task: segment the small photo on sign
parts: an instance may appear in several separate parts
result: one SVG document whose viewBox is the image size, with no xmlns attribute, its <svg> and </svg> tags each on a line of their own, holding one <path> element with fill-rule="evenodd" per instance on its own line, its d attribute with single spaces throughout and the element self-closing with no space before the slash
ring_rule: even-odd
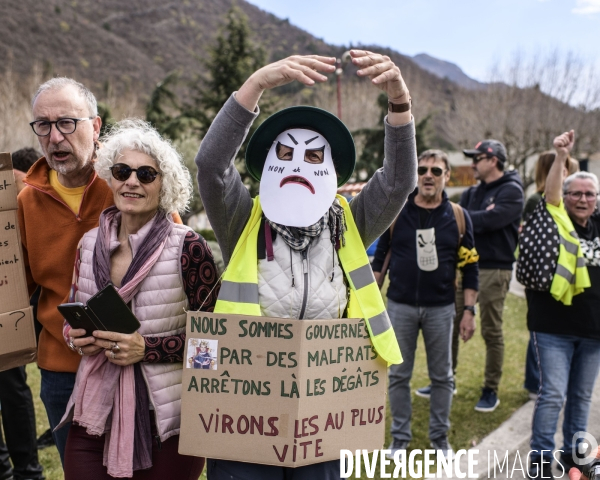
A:
<svg viewBox="0 0 600 480">
<path fill-rule="evenodd" d="M 210 339 L 189 338 L 188 341 L 188 350 L 187 368 L 202 369 L 208 369 L 217 370 L 217 360 L 218 340 Z"/>
</svg>

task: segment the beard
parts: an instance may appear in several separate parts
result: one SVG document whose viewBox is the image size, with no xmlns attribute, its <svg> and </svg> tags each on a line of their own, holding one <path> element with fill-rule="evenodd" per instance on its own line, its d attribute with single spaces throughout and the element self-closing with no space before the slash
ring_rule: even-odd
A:
<svg viewBox="0 0 600 480">
<path fill-rule="evenodd" d="M 60 174 L 65 176 L 75 172 L 81 171 L 92 165 L 91 156 L 87 155 L 78 155 L 70 146 L 60 145 L 50 146 L 45 154 L 46 159 L 49 166 Z M 53 154 L 59 152 L 69 154 L 65 160 L 55 160 Z"/>
<path fill-rule="evenodd" d="M 67 175 L 72 172 L 76 170 L 80 167 L 80 163 L 76 158 L 71 158 L 65 161 L 56 161 L 52 160 L 52 157 L 48 158 L 47 156 L 47 162 L 50 167 L 54 170 L 63 175 Z M 82 169 L 85 164 L 81 165 Z"/>
</svg>

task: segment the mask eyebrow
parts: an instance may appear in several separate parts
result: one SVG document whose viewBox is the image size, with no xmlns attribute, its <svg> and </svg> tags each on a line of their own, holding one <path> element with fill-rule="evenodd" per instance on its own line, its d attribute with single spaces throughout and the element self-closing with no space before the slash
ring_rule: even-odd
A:
<svg viewBox="0 0 600 480">
<path fill-rule="evenodd" d="M 318 135 L 314 137 L 306 141 L 305 140 L 305 145 L 307 145 L 316 139 L 320 137 Z"/>
<path fill-rule="evenodd" d="M 288 135 L 294 143 L 296 145 L 298 145 L 298 143 L 294 137 L 289 133 L 288 134 Z"/>
</svg>

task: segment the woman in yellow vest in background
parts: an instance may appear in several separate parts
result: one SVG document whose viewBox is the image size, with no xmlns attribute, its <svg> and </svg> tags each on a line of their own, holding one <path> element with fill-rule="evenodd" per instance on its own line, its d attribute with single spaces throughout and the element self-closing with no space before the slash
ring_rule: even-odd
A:
<svg viewBox="0 0 600 480">
<path fill-rule="evenodd" d="M 563 180 L 563 173 L 569 153 L 574 145 L 574 130 L 555 137 L 554 144 L 557 153 L 546 180 L 545 191 L 547 207 L 557 226 L 560 239 L 560 250 L 557 267 L 550 291 L 527 290 L 528 310 L 528 324 L 540 373 L 539 391 L 533 414 L 529 478 L 551 477 L 552 453 L 555 447 L 554 438 L 560 411 L 566 399 L 560 461 L 565 471 L 576 465 L 573 454 L 579 443 L 575 433 L 586 431 L 593 389 L 600 367 L 600 215 L 597 210 L 598 182 L 596 175 L 586 172 L 576 172 Z"/>
<path fill-rule="evenodd" d="M 202 142 L 197 158 L 199 190 L 210 222 L 214 230 L 227 266 L 215 312 L 302 319 L 364 318 L 376 352 L 389 363 L 399 363 L 402 357 L 364 249 L 384 232 L 398 214 L 416 183 L 416 150 L 409 94 L 399 70 L 388 57 L 370 52 L 355 50 L 350 53 L 360 76 L 368 77 L 372 84 L 387 93 L 391 108 L 385 122 L 385 158 L 383 165 L 350 204 L 335 191 L 352 176 L 355 162 L 355 147 L 348 129 L 337 117 L 321 109 L 306 106 L 292 107 L 276 113 L 261 124 L 249 142 L 246 155 L 246 169 L 260 184 L 260 196 L 252 199 L 234 164 L 234 159 L 258 113 L 258 102 L 264 90 L 297 81 L 307 86 L 328 80 L 324 73 L 334 73 L 335 58 L 316 56 L 294 56 L 266 66 L 255 72 L 229 99 L 218 114 Z M 208 460 L 208 479 L 215 480 L 228 478 L 251 479 L 339 479 L 339 461 L 324 462 L 295 469 L 222 460 Z"/>
</svg>

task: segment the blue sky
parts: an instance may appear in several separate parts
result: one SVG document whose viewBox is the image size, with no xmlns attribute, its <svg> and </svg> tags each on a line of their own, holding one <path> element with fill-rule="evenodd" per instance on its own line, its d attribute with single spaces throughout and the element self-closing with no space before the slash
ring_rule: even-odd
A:
<svg viewBox="0 0 600 480">
<path fill-rule="evenodd" d="M 600 65 L 600 0 L 354 0 L 248 0 L 253 4 L 281 18 L 288 18 L 291 23 L 328 42 L 338 45 L 347 45 L 351 43 L 376 44 L 390 47 L 404 54 L 413 55 L 424 52 L 436 57 L 456 63 L 471 77 L 485 81 L 492 64 L 499 60 L 508 60 L 515 51 L 520 50 L 528 55 L 558 48 L 561 52 L 574 51 L 590 62 Z"/>
</svg>

